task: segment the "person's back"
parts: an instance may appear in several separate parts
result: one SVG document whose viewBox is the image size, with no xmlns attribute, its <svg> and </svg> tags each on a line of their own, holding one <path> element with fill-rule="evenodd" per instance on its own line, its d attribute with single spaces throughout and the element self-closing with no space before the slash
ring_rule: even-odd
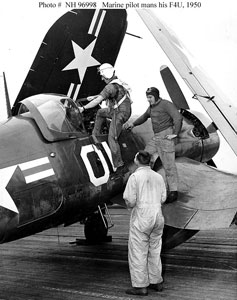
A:
<svg viewBox="0 0 237 300">
<path fill-rule="evenodd" d="M 137 182 L 139 183 L 137 187 L 137 201 L 136 206 L 140 208 L 156 208 L 160 209 L 161 207 L 161 203 L 163 202 L 162 197 L 161 191 L 165 190 L 164 189 L 164 181 L 161 175 L 157 173 L 150 168 L 150 166 L 145 166 L 137 169 L 133 175 L 131 175 L 135 177 Z"/>
<path fill-rule="evenodd" d="M 128 255 L 129 265 L 132 284 L 133 288 L 126 291 L 127 294 L 138 295 L 147 295 L 147 288 L 148 286 L 154 289 L 158 290 L 160 285 L 163 281 L 161 273 L 162 268 L 161 264 L 160 255 L 162 241 L 161 240 L 164 224 L 164 219 L 161 208 L 161 204 L 166 200 L 166 190 L 165 183 L 161 175 L 158 174 L 151 169 L 149 165 L 150 161 L 150 156 L 148 152 L 144 151 L 139 151 L 134 160 L 134 161 L 138 167 L 134 173 L 129 178 L 123 195 L 128 208 L 132 208 L 130 219 L 129 240 L 128 246 L 129 250 Z"/>
</svg>

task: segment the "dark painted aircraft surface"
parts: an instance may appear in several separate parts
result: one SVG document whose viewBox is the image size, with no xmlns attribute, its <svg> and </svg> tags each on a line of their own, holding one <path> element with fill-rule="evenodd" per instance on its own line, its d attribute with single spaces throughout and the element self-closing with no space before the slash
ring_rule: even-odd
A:
<svg viewBox="0 0 237 300">
<path fill-rule="evenodd" d="M 85 234 L 87 239 L 91 241 L 105 238 L 110 224 L 106 218 L 108 214 L 107 206 L 113 203 L 123 203 L 122 194 L 128 177 L 135 168 L 133 160 L 138 150 L 144 148 L 147 141 L 152 135 L 151 122 L 135 127 L 132 132 L 122 131 L 119 140 L 123 158 L 128 168 L 128 173 L 115 173 L 110 150 L 107 142 L 109 121 L 104 124 L 102 135 L 98 137 L 99 145 L 95 143 L 91 136 L 97 107 L 81 115 L 77 105 L 85 96 L 98 94 L 104 86 L 97 73 L 97 67 L 104 62 L 115 64 L 127 27 L 127 13 L 123 10 L 74 10 L 65 14 L 50 28 L 43 41 L 15 102 L 12 109 L 12 116 L 0 123 L 0 135 L 1 139 L 0 154 L 1 189 L 0 204 L 0 243 L 7 242 L 30 235 L 61 224 L 68 225 L 78 222 L 85 224 Z M 229 200 L 224 193 L 214 205 L 211 184 L 216 184 L 213 179 L 217 174 L 219 182 L 225 180 L 232 189 L 237 178 L 233 175 L 227 175 L 203 163 L 209 162 L 219 149 L 219 138 L 216 130 L 207 127 L 205 119 L 198 118 L 179 103 L 177 105 L 184 117 L 183 127 L 176 146 L 177 165 L 180 181 L 180 196 L 178 202 L 164 206 L 165 222 L 164 247 L 170 248 L 180 244 L 201 229 L 227 227 L 231 225 L 236 211 L 236 202 L 231 190 Z M 164 175 L 164 171 L 157 160 L 156 170 Z M 222 213 L 222 219 L 217 220 Z"/>
</svg>

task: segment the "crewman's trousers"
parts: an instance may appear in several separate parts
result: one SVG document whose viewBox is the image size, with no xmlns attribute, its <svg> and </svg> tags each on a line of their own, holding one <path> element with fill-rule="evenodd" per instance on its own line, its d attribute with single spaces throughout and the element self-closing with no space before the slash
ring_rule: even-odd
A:
<svg viewBox="0 0 237 300">
<path fill-rule="evenodd" d="M 172 134 L 173 134 L 173 128 L 170 127 L 170 128 L 155 134 L 153 138 L 149 141 L 145 148 L 145 151 L 149 152 L 153 157 L 156 153 L 158 153 L 165 171 L 166 178 L 169 191 L 177 191 L 178 189 L 178 176 L 177 169 L 175 163 L 175 144 L 174 139 L 170 140 L 166 138 L 167 135 Z"/>
<path fill-rule="evenodd" d="M 131 110 L 127 111 L 122 111 L 111 109 L 113 110 L 109 110 L 109 108 L 102 108 L 97 111 L 94 128 L 92 134 L 96 136 L 100 135 L 101 127 L 106 118 L 110 118 L 111 119 L 111 123 L 109 129 L 108 137 L 108 141 L 112 156 L 113 163 L 115 168 L 119 167 L 119 166 L 123 165 L 123 161 L 122 159 L 120 147 L 118 141 L 118 139 L 122 130 L 122 127 L 124 123 L 128 120 L 131 114 Z"/>
</svg>

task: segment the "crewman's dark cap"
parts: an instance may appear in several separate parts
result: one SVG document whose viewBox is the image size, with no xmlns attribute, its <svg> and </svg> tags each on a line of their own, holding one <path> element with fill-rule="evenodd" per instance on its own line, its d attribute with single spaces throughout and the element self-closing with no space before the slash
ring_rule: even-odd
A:
<svg viewBox="0 0 237 300">
<path fill-rule="evenodd" d="M 141 150 L 136 154 L 137 161 L 138 160 L 141 164 L 145 165 L 149 165 L 151 157 L 151 156 L 147 151 Z"/>
<path fill-rule="evenodd" d="M 146 96 L 151 95 L 153 95 L 154 96 L 156 101 L 159 99 L 160 94 L 158 89 L 154 87 L 151 87 L 147 89 L 146 92 Z"/>
</svg>

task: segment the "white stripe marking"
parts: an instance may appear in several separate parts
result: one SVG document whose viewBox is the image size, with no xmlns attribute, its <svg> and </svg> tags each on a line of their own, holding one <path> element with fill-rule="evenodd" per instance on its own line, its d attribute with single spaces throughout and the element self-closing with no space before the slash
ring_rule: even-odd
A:
<svg viewBox="0 0 237 300">
<path fill-rule="evenodd" d="M 68 97 L 71 97 L 72 92 L 74 85 L 75 84 L 71 83 L 67 94 Z"/>
<path fill-rule="evenodd" d="M 33 174 L 25 177 L 26 183 L 30 183 L 38 180 L 41 179 L 54 175 L 55 175 L 54 171 L 51 167 L 51 169 L 36 173 L 37 174 Z"/>
<path fill-rule="evenodd" d="M 93 17 L 91 24 L 89 29 L 88 34 L 92 34 L 93 30 L 94 27 L 99 13 L 99 10 L 96 10 Z"/>
<path fill-rule="evenodd" d="M 50 163 L 48 157 L 44 157 L 42 158 L 30 161 L 20 164 L 19 165 L 19 166 L 23 171 L 28 169 L 32 168 L 45 164 Z"/>
<path fill-rule="evenodd" d="M 80 86 L 82 85 L 78 84 L 73 97 L 73 100 L 76 100 L 80 89 Z"/>
<path fill-rule="evenodd" d="M 101 28 L 103 22 L 106 12 L 104 11 L 103 10 L 102 15 L 101 17 L 98 25 L 97 28 L 95 35 L 97 37 Z"/>
</svg>

